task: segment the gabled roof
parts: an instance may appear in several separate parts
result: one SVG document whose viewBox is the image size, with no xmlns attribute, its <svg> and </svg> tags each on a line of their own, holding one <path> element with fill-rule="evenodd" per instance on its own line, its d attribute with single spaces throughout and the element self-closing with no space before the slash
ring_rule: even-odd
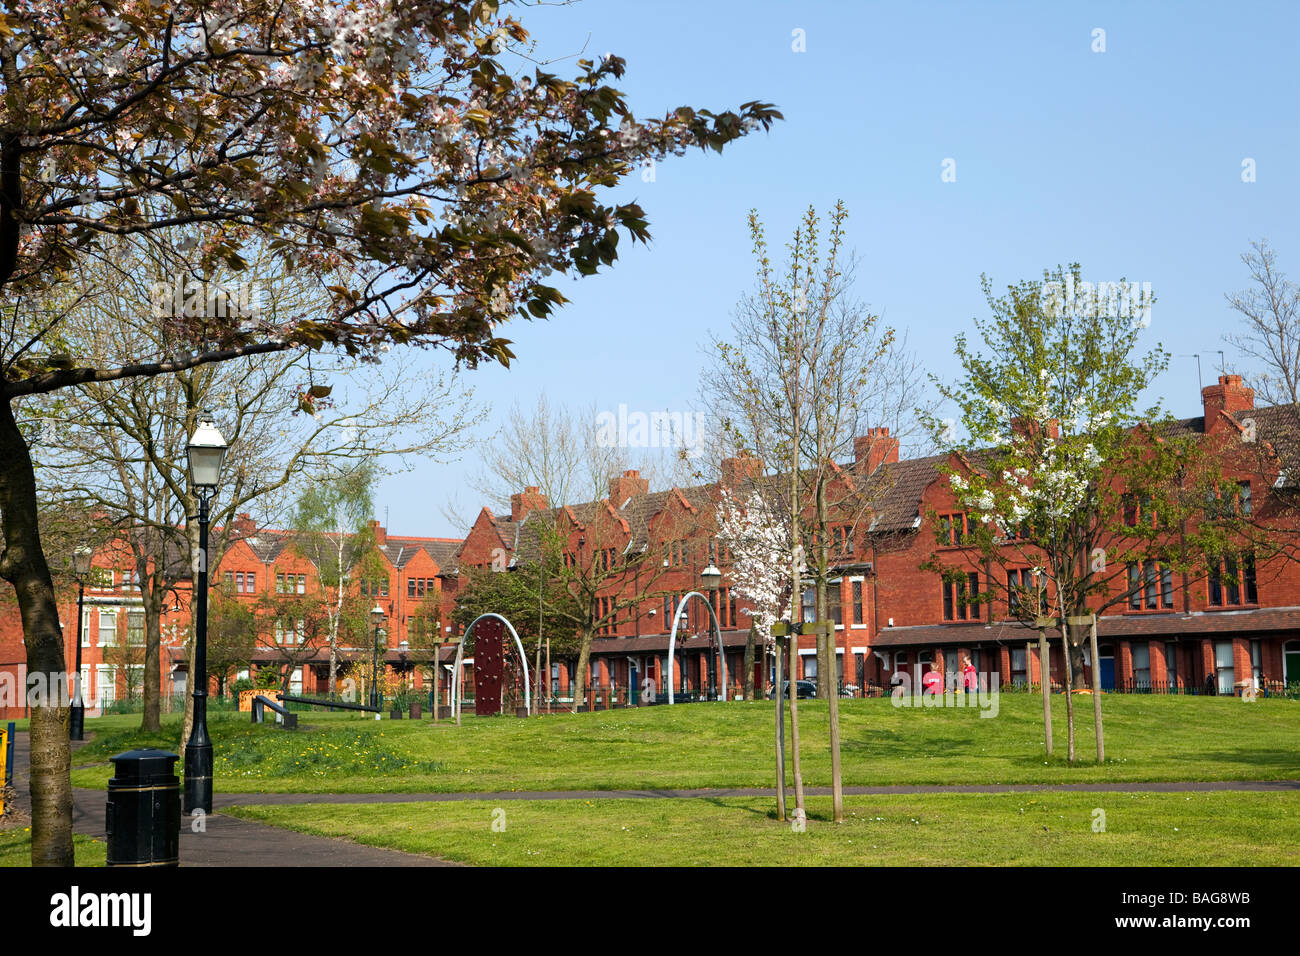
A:
<svg viewBox="0 0 1300 956">
<path fill-rule="evenodd" d="M 835 466 L 835 476 L 851 482 L 871 520 L 867 530 L 877 535 L 915 530 L 926 490 L 941 476 L 950 456 L 946 453 L 882 464 L 871 475 L 863 477 L 852 462 Z M 648 545 L 652 520 L 675 503 L 704 515 L 712 512 L 717 487 L 714 483 L 631 495 L 616 511 L 626 522 L 632 537 L 627 551 L 640 551 Z M 1269 406 L 1236 413 L 1237 423 L 1253 418 L 1259 441 L 1277 449 L 1280 455 L 1300 470 L 1300 406 Z M 523 530 L 533 521 L 554 523 L 566 510 L 579 525 L 589 525 L 600 508 L 610 506 L 601 500 L 533 510 L 520 523 L 493 519 L 518 561 L 536 560 L 536 539 Z M 1160 437 L 1198 437 L 1206 433 L 1204 416 L 1162 421 L 1155 429 Z M 785 495 L 788 477 L 776 473 L 762 475 L 744 485 L 778 495 Z M 965 452 L 964 458 L 973 468 L 982 468 L 990 458 L 991 449 L 975 449 Z M 1300 484 L 1299 473 L 1293 479 Z"/>
</svg>

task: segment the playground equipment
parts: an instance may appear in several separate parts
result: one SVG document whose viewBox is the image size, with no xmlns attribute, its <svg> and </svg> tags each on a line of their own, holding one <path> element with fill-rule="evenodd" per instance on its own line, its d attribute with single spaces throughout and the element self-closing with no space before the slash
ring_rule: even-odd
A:
<svg viewBox="0 0 1300 956">
<path fill-rule="evenodd" d="M 510 632 L 519 654 L 524 682 L 524 702 L 526 712 L 531 713 L 531 692 L 528 663 L 521 640 L 510 622 L 503 615 L 488 613 L 475 618 L 466 629 L 464 637 L 458 644 L 453 671 L 453 715 L 459 724 L 461 712 L 461 671 L 465 644 L 479 622 L 487 621 L 494 625 L 485 631 L 482 650 L 486 652 L 484 662 L 487 666 L 480 664 L 480 646 L 476 641 L 475 660 L 475 713 L 481 717 L 499 712 L 503 677 L 503 662 L 500 647 L 502 624 Z M 480 687 L 480 671 L 484 682 Z"/>
<path fill-rule="evenodd" d="M 364 711 L 379 714 L 382 708 L 357 703 L 325 698 L 314 698 L 292 695 L 276 694 L 276 698 L 286 703 L 299 703 L 339 709 Z"/>
<path fill-rule="evenodd" d="M 717 653 L 719 658 L 721 682 L 719 700 L 726 700 L 727 686 L 726 656 L 722 645 L 721 630 L 716 613 L 709 600 L 699 591 L 691 591 L 682 598 L 675 613 L 670 636 L 667 673 L 668 695 L 668 704 L 674 704 L 674 662 L 676 634 L 688 600 L 693 597 L 699 598 L 707 608 L 713 624 L 712 635 L 716 637 Z"/>
<path fill-rule="evenodd" d="M 284 729 L 296 729 L 298 725 L 297 715 L 291 712 L 285 707 L 264 696 L 260 695 L 253 699 L 252 716 L 252 723 L 264 723 L 264 709 L 269 708 L 279 715 Z"/>
<path fill-rule="evenodd" d="M 13 751 L 15 727 L 15 722 L 9 722 L 6 728 L 0 730 L 0 817 L 5 813 L 5 791 L 10 785 L 13 775 Z"/>
</svg>

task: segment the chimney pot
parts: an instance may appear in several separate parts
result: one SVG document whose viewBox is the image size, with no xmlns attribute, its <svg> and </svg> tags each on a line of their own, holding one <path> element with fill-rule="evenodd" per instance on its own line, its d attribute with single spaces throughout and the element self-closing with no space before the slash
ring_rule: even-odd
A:
<svg viewBox="0 0 1300 956">
<path fill-rule="evenodd" d="M 609 484 L 609 495 L 610 503 L 616 508 L 621 507 L 627 500 L 636 495 L 647 493 L 649 489 L 649 480 L 640 478 L 638 470 L 630 469 L 624 471 L 621 476 L 611 478 Z"/>
<path fill-rule="evenodd" d="M 888 427 L 870 427 L 865 435 L 854 438 L 854 462 L 868 474 L 873 474 L 883 463 L 895 463 L 899 461 L 899 439 L 890 436 Z"/>
<path fill-rule="evenodd" d="M 746 455 L 736 457 L 724 458 L 720 463 L 720 467 L 722 483 L 734 489 L 744 480 L 755 480 L 764 473 L 764 462 L 757 457 Z"/>
<path fill-rule="evenodd" d="M 527 486 L 522 493 L 516 493 L 511 496 L 511 521 L 521 521 L 531 511 L 545 509 L 548 505 L 548 501 L 545 495 L 541 494 L 538 486 Z"/>
<path fill-rule="evenodd" d="M 1254 409 L 1254 390 L 1243 385 L 1241 376 L 1237 374 L 1223 374 L 1218 377 L 1218 384 L 1202 388 L 1202 395 L 1206 434 L 1217 434 L 1226 429 L 1236 429 L 1224 417 L 1235 418 L 1236 414 Z"/>
</svg>

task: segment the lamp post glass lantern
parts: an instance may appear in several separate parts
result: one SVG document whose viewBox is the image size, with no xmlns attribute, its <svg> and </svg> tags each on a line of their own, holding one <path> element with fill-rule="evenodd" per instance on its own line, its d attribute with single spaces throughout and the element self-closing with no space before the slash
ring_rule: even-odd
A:
<svg viewBox="0 0 1300 956">
<path fill-rule="evenodd" d="M 191 733 L 185 749 L 184 811 L 190 815 L 199 810 L 208 815 L 212 810 L 212 784 L 213 750 L 206 724 L 207 677 L 206 652 L 208 596 L 208 529 L 210 500 L 215 493 L 227 444 L 214 422 L 211 412 L 205 411 L 200 414 L 198 424 L 187 446 L 189 478 L 199 505 L 199 542 L 194 567 L 196 579 L 195 594 L 195 640 L 193 686 L 193 719 Z"/>
<path fill-rule="evenodd" d="M 78 595 L 78 623 L 76 633 L 75 664 L 72 681 L 73 685 L 73 698 L 71 702 L 69 732 L 70 740 L 84 740 L 84 702 L 81 678 L 82 666 L 82 645 L 84 638 L 84 594 L 85 584 L 90 572 L 93 550 L 85 546 L 76 548 L 73 555 L 73 570 L 79 586 Z"/>
<path fill-rule="evenodd" d="M 700 573 L 701 584 L 709 593 L 709 601 L 714 610 L 716 616 L 718 610 L 717 591 L 720 584 L 722 575 L 719 569 L 711 561 Z M 709 685 L 709 691 L 717 692 L 717 663 L 714 658 L 714 650 L 711 646 L 709 651 L 707 674 Z M 717 630 L 717 654 L 722 654 L 720 626 Z M 717 699 L 725 701 L 726 695 L 724 687 Z M 707 623 L 713 628 L 715 621 L 711 620 Z"/>
</svg>

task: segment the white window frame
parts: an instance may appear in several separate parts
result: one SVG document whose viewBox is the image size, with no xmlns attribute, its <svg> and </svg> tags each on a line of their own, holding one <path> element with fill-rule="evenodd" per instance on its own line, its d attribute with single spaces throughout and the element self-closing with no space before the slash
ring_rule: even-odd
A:
<svg viewBox="0 0 1300 956">
<path fill-rule="evenodd" d="M 114 607 L 100 607 L 98 618 L 98 647 L 117 647 L 117 615 L 118 609 Z M 111 620 L 111 625 L 105 629 L 105 619 Z"/>
<path fill-rule="evenodd" d="M 124 639 L 129 647 L 142 647 L 146 646 L 147 640 L 145 625 L 145 617 L 143 608 L 126 608 L 126 634 Z M 131 631 L 131 620 L 134 615 L 138 615 L 140 623 L 140 638 L 138 642 L 132 642 Z"/>
<path fill-rule="evenodd" d="M 96 695 L 94 699 L 97 707 L 103 708 L 107 704 L 116 703 L 116 666 L 101 664 L 96 667 Z"/>
<path fill-rule="evenodd" d="M 840 622 L 834 625 L 834 630 L 845 630 L 844 617 L 843 582 L 843 577 L 827 580 L 827 616 L 830 618 L 831 601 L 830 596 L 832 586 L 839 599 Z"/>
</svg>

